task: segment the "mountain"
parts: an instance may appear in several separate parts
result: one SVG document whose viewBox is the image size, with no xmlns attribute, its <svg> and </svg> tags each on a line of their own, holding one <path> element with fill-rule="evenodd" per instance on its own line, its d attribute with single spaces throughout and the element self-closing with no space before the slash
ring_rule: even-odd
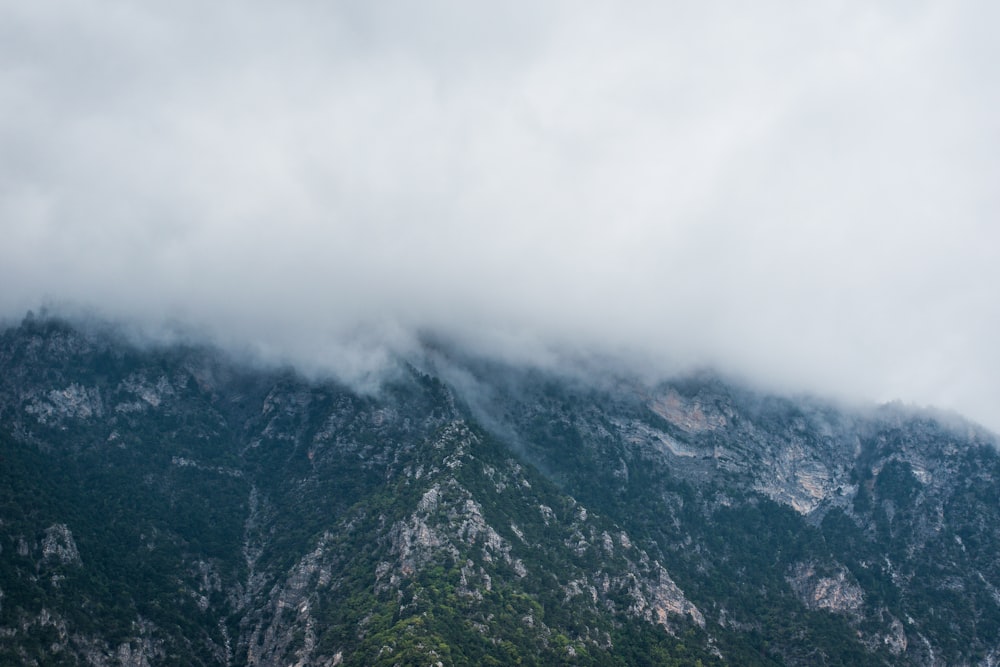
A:
<svg viewBox="0 0 1000 667">
<path fill-rule="evenodd" d="M 992 665 L 1000 663 L 1000 468 L 995 436 L 955 417 L 888 406 L 865 411 L 840 409 L 821 400 L 767 395 L 704 374 L 654 385 L 598 372 L 559 373 L 508 365 L 429 346 L 422 358 L 401 361 L 376 390 L 359 391 L 332 381 L 306 379 L 292 370 L 254 367 L 209 348 L 194 346 L 137 347 L 105 328 L 34 317 L 0 332 L 0 665 L 449 665 L 476 664 Z"/>
</svg>

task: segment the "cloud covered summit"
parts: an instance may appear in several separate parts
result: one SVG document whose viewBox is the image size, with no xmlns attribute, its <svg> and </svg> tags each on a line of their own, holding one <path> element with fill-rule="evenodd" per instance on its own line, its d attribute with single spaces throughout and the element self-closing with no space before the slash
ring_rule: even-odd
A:
<svg viewBox="0 0 1000 667">
<path fill-rule="evenodd" d="M 585 351 L 648 361 L 665 371 L 708 364 L 771 384 L 840 395 L 936 403 L 1000 429 L 997 332 L 1000 328 L 999 91 L 995 81 L 997 6 L 987 2 L 762 4 L 749 8 L 726 4 L 517 2 L 488 7 L 457 2 L 276 4 L 256 1 L 211 3 L 0 3 L 0 313 L 12 319 L 41 304 L 71 304 L 150 327 L 181 321 L 218 341 L 350 375 L 375 362 L 381 344 L 405 348 L 420 331 L 449 337 L 486 352 L 532 360 Z"/>
</svg>

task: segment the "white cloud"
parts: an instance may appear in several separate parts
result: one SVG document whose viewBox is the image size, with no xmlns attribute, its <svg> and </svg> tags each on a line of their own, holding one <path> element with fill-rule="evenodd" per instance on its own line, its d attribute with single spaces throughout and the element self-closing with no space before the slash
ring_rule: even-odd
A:
<svg viewBox="0 0 1000 667">
<path fill-rule="evenodd" d="M 356 340 L 377 330 L 400 346 L 413 331 L 433 330 L 505 355 L 585 350 L 655 359 L 665 368 L 708 363 L 769 383 L 835 394 L 938 403 L 1000 428 L 1000 357 L 993 340 L 1000 324 L 997 92 L 992 71 L 999 50 L 989 29 L 998 12 L 991 3 L 765 3 L 746 9 L 731 3 L 509 3 L 492 7 L 456 3 L 171 3 L 155 6 L 108 2 L 0 3 L 0 308 L 10 318 L 47 301 L 87 304 L 114 318 L 187 321 L 221 340 L 357 373 Z"/>
</svg>

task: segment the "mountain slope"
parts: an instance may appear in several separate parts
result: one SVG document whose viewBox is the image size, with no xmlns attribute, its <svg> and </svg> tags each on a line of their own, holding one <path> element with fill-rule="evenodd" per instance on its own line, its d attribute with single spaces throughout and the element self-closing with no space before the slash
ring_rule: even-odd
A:
<svg viewBox="0 0 1000 667">
<path fill-rule="evenodd" d="M 330 382 L 308 381 L 289 371 L 254 369 L 203 348 L 138 349 L 104 331 L 32 319 L 0 334 L 0 664 L 161 664 L 695 664 L 994 664 L 1000 654 L 1000 573 L 993 557 L 1000 545 L 1000 466 L 993 436 L 974 427 L 888 407 L 865 415 L 844 413 L 820 402 L 767 397 L 702 376 L 651 387 L 605 377 L 571 378 L 433 351 L 404 365 L 371 395 Z"/>
</svg>

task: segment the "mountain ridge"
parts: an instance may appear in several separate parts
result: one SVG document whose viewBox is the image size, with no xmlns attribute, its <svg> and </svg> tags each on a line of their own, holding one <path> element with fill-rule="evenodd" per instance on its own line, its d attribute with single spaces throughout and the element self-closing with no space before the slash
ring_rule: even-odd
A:
<svg viewBox="0 0 1000 667">
<path fill-rule="evenodd" d="M 576 379 L 440 353 L 390 375 L 377 392 L 361 393 L 333 381 L 308 380 L 289 370 L 250 368 L 209 348 L 173 346 L 141 348 L 102 333 L 83 333 L 71 323 L 37 318 L 0 333 L 0 434 L 4 461 L 0 595 L 1 660 L 14 664 L 506 664 L 996 664 L 1000 653 L 1000 570 L 991 556 L 1000 545 L 997 438 L 980 427 L 888 406 L 867 414 L 847 413 L 821 401 L 762 395 L 705 375 L 648 386 L 635 382 Z"/>
</svg>

